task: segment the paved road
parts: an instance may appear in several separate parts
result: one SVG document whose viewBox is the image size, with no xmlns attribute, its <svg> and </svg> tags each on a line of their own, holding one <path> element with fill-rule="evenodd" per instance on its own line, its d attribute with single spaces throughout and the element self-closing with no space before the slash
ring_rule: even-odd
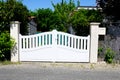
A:
<svg viewBox="0 0 120 80">
<path fill-rule="evenodd" d="M 74 69 L 62 67 L 54 67 L 54 66 L 52 67 L 42 66 L 31 64 L 24 65 L 26 64 L 22 65 L 14 65 L 0 66 L 0 80 L 120 80 L 120 70 L 102 70 L 86 69 Z"/>
</svg>

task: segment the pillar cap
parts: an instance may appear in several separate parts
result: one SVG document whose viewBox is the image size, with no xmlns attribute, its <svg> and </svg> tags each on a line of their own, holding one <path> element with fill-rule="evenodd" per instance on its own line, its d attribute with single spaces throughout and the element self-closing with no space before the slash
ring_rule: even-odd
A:
<svg viewBox="0 0 120 80">
<path fill-rule="evenodd" d="M 101 23 L 97 22 L 91 22 L 90 25 L 99 25 Z"/>
<path fill-rule="evenodd" d="M 18 21 L 12 21 L 9 23 L 14 24 L 20 24 L 20 22 Z"/>
</svg>

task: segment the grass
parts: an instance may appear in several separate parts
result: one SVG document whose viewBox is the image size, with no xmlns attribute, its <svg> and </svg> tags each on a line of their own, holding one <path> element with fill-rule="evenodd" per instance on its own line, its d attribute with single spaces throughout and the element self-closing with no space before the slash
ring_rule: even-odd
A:
<svg viewBox="0 0 120 80">
<path fill-rule="evenodd" d="M 20 64 L 20 62 L 16 62 L 6 61 L 0 61 L 0 65 L 9 65 L 16 64 Z"/>
</svg>

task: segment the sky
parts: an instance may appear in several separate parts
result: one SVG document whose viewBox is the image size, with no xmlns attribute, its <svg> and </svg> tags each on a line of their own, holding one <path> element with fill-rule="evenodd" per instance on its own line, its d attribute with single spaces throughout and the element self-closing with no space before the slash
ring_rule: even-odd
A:
<svg viewBox="0 0 120 80">
<path fill-rule="evenodd" d="M 55 4 L 61 2 L 61 0 L 23 0 L 23 4 L 26 5 L 29 10 L 33 11 L 40 8 L 49 8 L 53 10 L 53 8 L 51 2 L 51 1 Z M 80 0 L 80 6 L 96 6 L 96 0 Z M 77 2 L 77 0 L 73 0 L 75 1 L 76 4 Z M 70 0 L 65 0 L 68 1 Z"/>
</svg>

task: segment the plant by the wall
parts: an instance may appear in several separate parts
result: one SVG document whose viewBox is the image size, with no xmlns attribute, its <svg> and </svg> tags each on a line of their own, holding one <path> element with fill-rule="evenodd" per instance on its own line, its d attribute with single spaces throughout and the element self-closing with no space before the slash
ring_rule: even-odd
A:
<svg viewBox="0 0 120 80">
<path fill-rule="evenodd" d="M 113 60 L 115 56 L 115 52 L 112 50 L 110 49 L 112 48 L 107 48 L 105 54 L 105 61 L 108 63 L 113 63 Z"/>
<path fill-rule="evenodd" d="M 10 60 L 10 51 L 12 47 L 14 44 L 14 40 L 12 39 L 10 39 L 10 34 L 7 32 L 4 32 L 0 33 L 0 60 Z"/>
<path fill-rule="evenodd" d="M 98 50 L 98 55 L 99 57 L 102 52 L 103 54 L 103 47 L 99 47 Z"/>
</svg>

